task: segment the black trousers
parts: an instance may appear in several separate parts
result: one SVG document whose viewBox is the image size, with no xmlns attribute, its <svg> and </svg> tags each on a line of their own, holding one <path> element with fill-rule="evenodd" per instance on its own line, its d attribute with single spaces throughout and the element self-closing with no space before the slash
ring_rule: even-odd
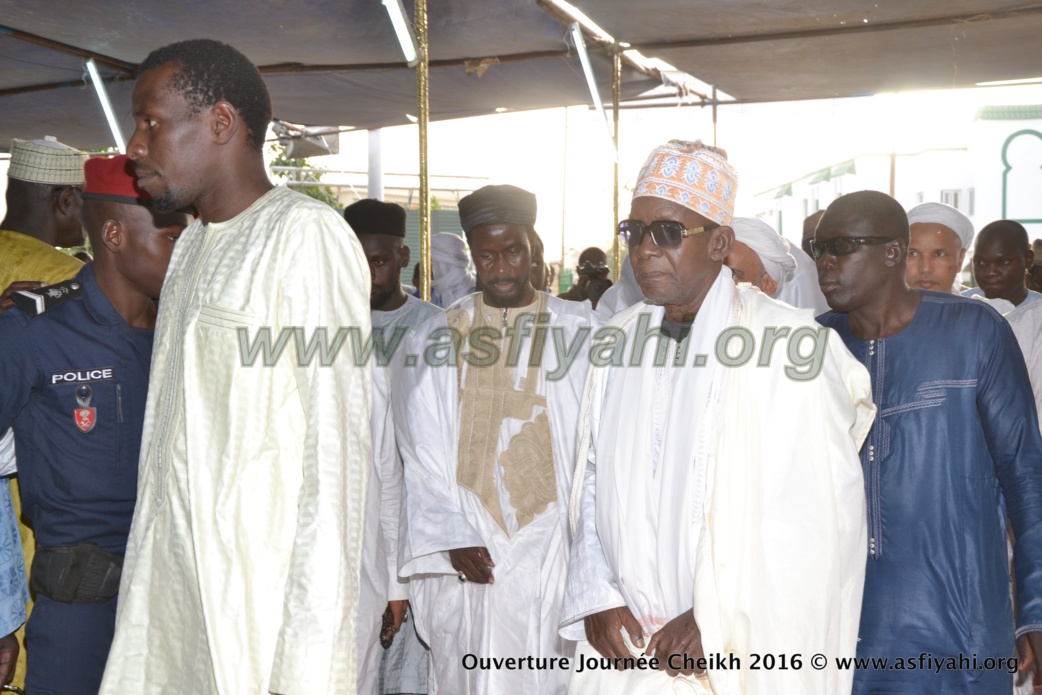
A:
<svg viewBox="0 0 1042 695">
<path fill-rule="evenodd" d="M 27 671 L 26 680 L 26 695 L 97 695 L 101 682 L 114 632 L 117 598 L 98 604 L 65 604 L 38 595 L 26 628 Z"/>
</svg>

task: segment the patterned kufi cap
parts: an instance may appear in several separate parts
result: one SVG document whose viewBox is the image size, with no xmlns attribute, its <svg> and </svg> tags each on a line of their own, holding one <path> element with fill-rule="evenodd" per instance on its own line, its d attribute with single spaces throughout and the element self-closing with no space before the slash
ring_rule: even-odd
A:
<svg viewBox="0 0 1042 695">
<path fill-rule="evenodd" d="M 84 164 L 88 158 L 88 154 L 67 146 L 53 139 L 46 139 L 29 141 L 14 139 L 11 148 L 11 158 L 8 173 L 9 178 L 40 184 L 82 186 L 84 182 Z"/>
<path fill-rule="evenodd" d="M 677 140 L 672 140 L 652 151 L 639 175 L 633 197 L 654 197 L 669 200 L 692 210 L 711 221 L 725 225 L 732 219 L 737 188 L 737 172 L 727 161 L 726 152 L 722 149 L 705 145 L 700 140 L 692 142 Z"/>
</svg>

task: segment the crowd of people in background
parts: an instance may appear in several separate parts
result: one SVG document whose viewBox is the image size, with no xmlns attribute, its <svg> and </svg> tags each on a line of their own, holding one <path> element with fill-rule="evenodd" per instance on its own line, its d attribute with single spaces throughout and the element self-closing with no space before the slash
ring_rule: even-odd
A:
<svg viewBox="0 0 1042 695">
<path fill-rule="evenodd" d="M 131 101 L 136 128 L 124 155 L 90 156 L 52 139 L 13 142 L 0 243 L 0 470 L 13 484 L 0 486 L 0 682 L 24 681 L 27 693 L 78 695 L 142 693 L 593 694 L 667 693 L 768 695 L 1030 692 L 1042 678 L 1042 250 L 1017 220 L 996 220 L 978 229 L 956 208 L 929 201 L 908 209 L 875 190 L 846 194 L 807 219 L 799 247 L 759 219 L 733 216 L 740 176 L 720 147 L 673 139 L 652 150 L 637 176 L 629 211 L 615 231 L 626 258 L 616 279 L 604 248 L 580 252 L 572 285 L 558 294 L 539 233 L 537 197 L 513 185 L 486 185 L 459 200 L 460 232 L 432 235 L 429 303 L 420 298 L 421 266 L 406 243 L 406 210 L 393 203 L 365 198 L 340 211 L 269 181 L 261 150 L 272 107 L 261 73 L 239 51 L 214 40 L 192 40 L 159 48 L 142 63 Z M 87 263 L 61 251 L 87 242 Z M 962 285 L 968 254 L 974 287 Z"/>
</svg>

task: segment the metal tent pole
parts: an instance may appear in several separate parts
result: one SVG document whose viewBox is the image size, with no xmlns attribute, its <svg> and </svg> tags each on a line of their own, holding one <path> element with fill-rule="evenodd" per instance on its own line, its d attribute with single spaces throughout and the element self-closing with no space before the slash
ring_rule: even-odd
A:
<svg viewBox="0 0 1042 695">
<path fill-rule="evenodd" d="M 420 189 L 419 193 L 420 237 L 420 298 L 426 301 L 431 301 L 431 238 L 430 219 L 431 207 L 429 191 L 428 149 L 429 99 L 429 62 L 427 9 L 426 0 L 415 0 L 415 30 L 418 47 L 419 59 L 417 66 L 417 90 L 418 106 Z"/>
</svg>

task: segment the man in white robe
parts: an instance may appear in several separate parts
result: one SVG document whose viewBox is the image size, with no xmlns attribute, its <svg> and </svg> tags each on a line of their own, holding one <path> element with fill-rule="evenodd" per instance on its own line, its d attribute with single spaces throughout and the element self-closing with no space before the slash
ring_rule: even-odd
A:
<svg viewBox="0 0 1042 695">
<path fill-rule="evenodd" d="M 725 259 L 725 265 L 731 268 L 733 278 L 736 284 L 747 282 L 757 287 L 766 295 L 784 301 L 781 296 L 788 279 L 796 268 L 795 260 L 790 252 L 789 242 L 779 235 L 766 223 L 759 219 L 737 217 L 732 219 L 730 225 L 734 233 L 735 240 L 728 255 Z"/>
<path fill-rule="evenodd" d="M 967 250 L 973 245 L 974 233 L 973 224 L 967 216 L 954 207 L 939 202 L 925 202 L 907 210 L 910 234 L 906 271 L 906 280 L 909 288 L 958 294 L 966 290 L 958 280 Z"/>
<path fill-rule="evenodd" d="M 432 285 L 431 292 L 432 304 L 445 309 L 459 299 L 475 291 L 475 274 L 468 270 L 470 259 L 466 242 L 457 234 L 446 232 L 431 236 Z"/>
<path fill-rule="evenodd" d="M 200 217 L 184 231 L 174 250 L 159 311 L 142 442 L 138 497 L 121 582 L 114 639 L 101 689 L 106 695 L 188 693 L 207 695 L 249 693 L 355 693 L 356 624 L 366 490 L 370 465 L 370 371 L 346 340 L 337 355 L 332 345 L 340 327 L 369 334 L 368 271 L 359 243 L 342 218 L 328 206 L 268 182 L 261 151 L 271 113 L 269 96 L 257 69 L 237 50 L 213 40 L 192 40 L 157 49 L 142 64 L 131 102 L 137 127 L 127 147 L 141 186 L 152 195 L 156 210 L 194 206 Z"/>
<path fill-rule="evenodd" d="M 858 449 L 874 418 L 868 375 L 831 332 L 814 323 L 812 313 L 775 302 L 751 287 L 736 288 L 722 262 L 734 241 L 730 223 L 736 175 L 721 152 L 698 143 L 673 141 L 653 152 L 637 181 L 630 217 L 618 226 L 646 300 L 616 315 L 609 324 L 625 334 L 626 358 L 604 369 L 592 368 L 582 408 L 584 415 L 571 505 L 575 532 L 561 634 L 580 641 L 570 693 L 840 694 L 850 692 L 852 672 L 837 670 L 833 658 L 854 655 L 864 576 L 865 504 Z M 642 656 L 646 667 L 622 671 L 616 668 Z M 816 654 L 826 655 L 824 663 L 806 661 Z"/>
<path fill-rule="evenodd" d="M 414 622 L 406 617 L 409 597 L 408 582 L 399 578 L 397 567 L 403 468 L 397 445 L 390 401 L 391 382 L 398 374 L 388 363 L 408 331 L 434 316 L 443 314 L 441 309 L 406 293 L 401 283 L 401 271 L 409 264 L 410 248 L 403 243 L 406 233 L 406 212 L 400 205 L 366 198 L 347 207 L 343 215 L 359 239 L 367 259 L 371 278 L 370 301 L 373 329 L 370 363 L 373 367 L 373 405 L 371 417 L 373 463 L 367 500 L 359 624 L 359 693 L 389 694 L 426 692 L 428 664 L 426 649 L 416 634 Z"/>
<path fill-rule="evenodd" d="M 571 486 L 580 397 L 587 370 L 587 340 L 598 322 L 586 304 L 563 301 L 534 290 L 530 283 L 529 231 L 536 217 L 535 196 L 512 186 L 489 186 L 460 201 L 460 214 L 483 291 L 461 300 L 411 333 L 402 351 L 402 375 L 392 383 L 395 424 L 405 468 L 405 502 L 399 550 L 399 575 L 411 578 L 411 602 L 420 636 L 430 646 L 432 666 L 429 692 L 450 695 L 551 695 L 565 692 L 569 666 L 559 660 L 572 656 L 572 645 L 557 635 L 568 554 L 567 501 Z M 488 660 L 515 658 L 513 668 Z"/>
</svg>

